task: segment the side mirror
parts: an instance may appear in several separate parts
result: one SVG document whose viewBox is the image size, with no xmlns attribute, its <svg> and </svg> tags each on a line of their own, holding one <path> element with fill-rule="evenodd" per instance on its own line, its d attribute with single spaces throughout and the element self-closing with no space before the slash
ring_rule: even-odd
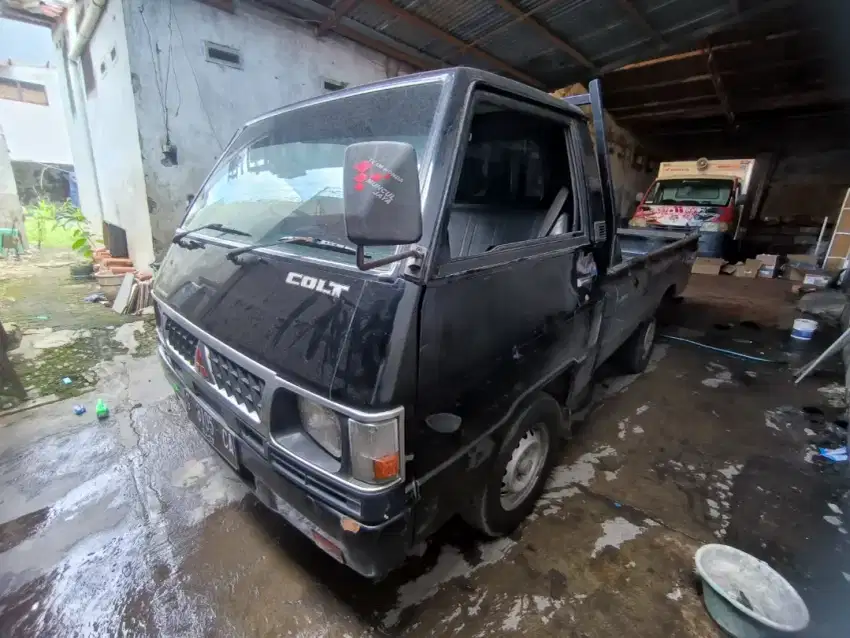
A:
<svg viewBox="0 0 850 638">
<path fill-rule="evenodd" d="M 644 193 L 639 193 L 641 192 L 637 193 L 635 197 L 635 201 L 638 203 L 640 203 L 642 202 L 644 197 Z"/>
<path fill-rule="evenodd" d="M 344 218 L 347 237 L 357 248 L 357 265 L 363 271 L 416 255 L 416 250 L 369 262 L 365 261 L 364 246 L 389 246 L 416 243 L 422 236 L 421 203 L 417 161 L 415 149 L 408 143 L 380 141 L 352 144 L 346 148 L 344 162 Z"/>
</svg>

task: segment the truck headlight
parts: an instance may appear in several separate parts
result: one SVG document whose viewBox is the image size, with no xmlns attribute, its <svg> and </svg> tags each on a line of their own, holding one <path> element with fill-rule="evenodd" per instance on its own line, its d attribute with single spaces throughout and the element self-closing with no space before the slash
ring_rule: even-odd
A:
<svg viewBox="0 0 850 638">
<path fill-rule="evenodd" d="M 298 408 L 302 424 L 306 432 L 325 450 L 337 458 L 341 457 L 341 429 L 339 417 L 334 411 L 324 407 L 313 401 L 299 397 L 298 402 Z"/>
<path fill-rule="evenodd" d="M 701 229 L 702 232 L 724 232 L 728 231 L 729 225 L 723 222 L 706 222 L 702 224 Z"/>
<path fill-rule="evenodd" d="M 647 226 L 647 220 L 643 217 L 634 217 L 630 220 L 629 225 L 631 227 L 636 227 L 641 228 Z"/>
<path fill-rule="evenodd" d="M 398 417 L 388 420 L 372 423 L 364 423 L 352 419 L 348 420 L 348 428 L 351 454 L 351 471 L 354 478 L 369 483 L 378 484 L 390 482 L 401 475 L 400 425 Z"/>
</svg>

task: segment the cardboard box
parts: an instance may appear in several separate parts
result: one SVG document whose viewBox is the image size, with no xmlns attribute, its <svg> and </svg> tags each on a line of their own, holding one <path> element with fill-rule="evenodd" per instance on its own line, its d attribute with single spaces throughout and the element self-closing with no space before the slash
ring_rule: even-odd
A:
<svg viewBox="0 0 850 638">
<path fill-rule="evenodd" d="M 799 269 L 790 266 L 786 266 L 784 270 L 784 277 L 791 281 L 802 282 L 806 276 L 806 272 Z"/>
<path fill-rule="evenodd" d="M 761 254 L 756 256 L 756 259 L 761 262 L 762 265 L 758 272 L 758 277 L 765 278 L 774 278 L 777 273 L 780 260 L 780 256 L 772 254 Z"/>
<path fill-rule="evenodd" d="M 803 286 L 814 286 L 818 288 L 825 288 L 829 283 L 831 279 L 830 275 L 820 274 L 816 274 L 810 273 L 805 275 L 803 282 Z"/>
<path fill-rule="evenodd" d="M 725 260 L 718 258 L 712 258 L 698 257 L 692 266 L 691 273 L 711 275 L 718 275 L 722 266 L 725 264 Z"/>
<path fill-rule="evenodd" d="M 817 265 L 817 259 L 815 256 L 806 254 L 789 254 L 786 256 L 789 263 L 797 262 L 809 264 L 815 266 Z"/>
<path fill-rule="evenodd" d="M 735 277 L 746 278 L 755 278 L 757 277 L 762 266 L 762 261 L 755 259 L 748 259 L 744 264 L 738 265 L 735 270 Z"/>
</svg>

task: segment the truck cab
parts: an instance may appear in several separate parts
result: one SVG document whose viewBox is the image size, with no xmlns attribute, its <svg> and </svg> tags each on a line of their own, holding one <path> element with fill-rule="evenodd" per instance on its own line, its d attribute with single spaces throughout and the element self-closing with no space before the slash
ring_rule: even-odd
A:
<svg viewBox="0 0 850 638">
<path fill-rule="evenodd" d="M 746 228 L 746 211 L 748 189 L 754 166 L 754 160 L 711 160 L 702 158 L 696 161 L 669 162 L 661 163 L 658 176 L 647 191 L 636 196 L 638 204 L 629 225 L 633 228 L 653 228 L 688 231 L 696 229 L 700 232 L 699 255 L 707 257 L 725 257 L 733 253 L 735 240 L 740 239 Z"/>
<path fill-rule="evenodd" d="M 595 147 L 581 105 L 591 106 L 593 119 L 602 118 L 601 89 L 594 81 L 589 95 L 560 100 L 528 86 L 483 71 L 461 68 L 413 75 L 335 93 L 280 109 L 246 124 L 236 134 L 191 205 L 160 268 L 154 284 L 160 359 L 200 434 L 267 505 L 339 561 L 371 579 L 384 576 L 456 513 L 490 536 L 508 534 L 531 512 L 555 460 L 557 438 L 569 430 L 570 414 L 586 397 L 595 369 L 616 353 L 627 369 L 638 373 L 649 359 L 655 332 L 654 314 L 661 299 L 684 289 L 697 236 L 616 228 L 604 131 L 599 125 Z"/>
</svg>

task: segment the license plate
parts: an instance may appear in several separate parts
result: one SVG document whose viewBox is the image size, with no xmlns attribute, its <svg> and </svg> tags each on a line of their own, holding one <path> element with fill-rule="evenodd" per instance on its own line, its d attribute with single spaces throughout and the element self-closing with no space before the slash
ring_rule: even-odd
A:
<svg viewBox="0 0 850 638">
<path fill-rule="evenodd" d="M 185 397 L 188 414 L 190 419 L 207 442 L 235 469 L 239 469 L 239 458 L 238 445 L 236 438 L 230 430 L 221 423 L 219 419 L 198 402 L 191 394 L 186 393 Z"/>
</svg>

